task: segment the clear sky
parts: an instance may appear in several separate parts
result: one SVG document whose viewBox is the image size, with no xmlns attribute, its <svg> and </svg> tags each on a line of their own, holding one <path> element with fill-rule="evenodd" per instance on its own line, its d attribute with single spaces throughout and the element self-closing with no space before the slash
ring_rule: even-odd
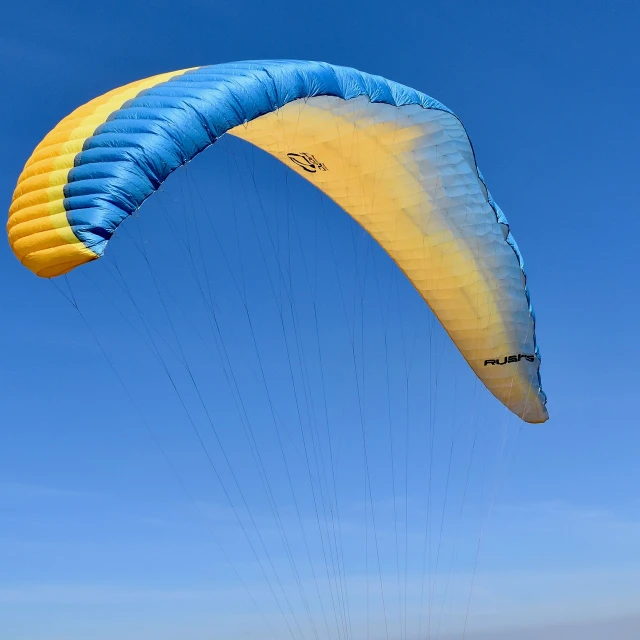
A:
<svg viewBox="0 0 640 640">
<path fill-rule="evenodd" d="M 3 86 L 0 191 L 7 209 L 21 167 L 44 134 L 76 106 L 118 85 L 164 71 L 234 60 L 277 58 L 322 60 L 385 76 L 431 95 L 450 107 L 464 121 L 491 192 L 507 215 L 524 256 L 534 305 L 551 421 L 541 426 L 523 426 L 503 412 L 467 371 L 414 293 L 379 251 L 339 210 L 258 152 L 224 140 L 169 183 L 114 240 L 110 257 L 68 280 L 88 324 L 50 282 L 38 280 L 18 263 L 5 242 L 0 252 L 0 637 L 9 640 L 280 638 L 289 633 L 259 566 L 280 577 L 303 629 L 296 637 L 314 637 L 310 620 L 336 617 L 338 630 L 318 637 L 338 637 L 349 613 L 351 638 L 462 638 L 472 640 L 637 638 L 640 633 L 640 486 L 636 331 L 640 312 L 636 239 L 640 230 L 637 200 L 639 8 L 634 1 L 338 2 L 91 2 L 46 3 L 35 0 L 4 9 L 0 37 Z M 330 525 L 312 509 L 300 434 L 283 431 L 294 489 L 278 459 L 268 397 L 259 383 L 262 361 L 279 422 L 296 425 L 296 400 L 318 402 L 318 357 L 309 347 L 294 374 L 299 398 L 287 386 L 286 339 L 314 345 L 313 299 L 319 312 L 325 362 L 329 421 L 335 430 L 343 559 L 323 559 L 322 534 L 314 539 L 315 523 L 329 536 Z M 212 278 L 224 325 L 222 343 L 199 341 L 208 320 L 173 238 L 191 239 L 204 212 L 199 193 L 220 219 L 218 233 L 234 248 L 235 221 L 251 236 L 252 214 L 261 209 L 260 228 L 275 234 L 280 259 L 323 276 L 310 295 L 306 278 L 293 283 L 300 325 L 286 315 L 280 332 L 279 306 L 286 297 L 273 255 L 263 270 L 255 238 L 234 256 L 256 325 L 256 351 L 239 294 L 226 276 Z M 272 507 L 263 501 L 259 474 L 246 441 L 216 344 L 228 347 L 273 485 L 274 499 L 299 577 L 291 569 Z M 227 500 L 190 426 L 208 424 L 210 409 L 249 505 L 247 510 L 209 430 L 204 443 L 232 496 Z M 368 376 L 361 394 L 370 441 L 371 487 L 365 485 L 358 435 L 353 364 Z M 191 326 L 177 311 L 168 322 L 139 248 L 146 247 L 155 273 L 194 322 Z M 391 424 L 409 425 L 410 446 L 399 428 L 392 488 L 384 368 L 390 374 Z M 425 505 L 427 440 L 435 424 L 432 503 Z M 153 321 L 151 330 L 115 280 L 119 268 L 127 275 L 137 303 Z M 192 387 L 178 360 L 183 348 L 200 386 Z M 156 347 L 181 391 L 176 395 L 152 351 Z M 157 223 L 169 210 L 176 212 L 180 227 Z M 260 562 L 253 556 L 237 518 L 248 528 Z M 219 256 L 210 258 L 212 273 L 226 273 Z M 426 513 L 436 514 L 423 547 Z M 390 361 L 381 339 L 387 317 Z M 449 441 L 454 441 L 453 473 L 448 475 Z M 316 571 L 343 572 L 333 581 L 312 573 Z M 317 449 L 327 455 L 329 442 L 318 436 Z M 334 292 L 346 296 L 346 318 Z M 350 355 L 350 335 L 362 341 Z M 266 295 L 274 277 L 279 293 Z M 212 392 L 200 405 L 197 391 Z M 390 291 L 394 304 L 380 303 Z"/>
</svg>

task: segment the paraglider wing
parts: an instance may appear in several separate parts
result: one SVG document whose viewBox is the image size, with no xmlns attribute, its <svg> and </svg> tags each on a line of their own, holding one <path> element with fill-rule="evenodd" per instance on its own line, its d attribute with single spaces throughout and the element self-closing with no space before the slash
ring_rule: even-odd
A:
<svg viewBox="0 0 640 640">
<path fill-rule="evenodd" d="M 118 225 L 150 196 L 175 169 L 189 161 L 226 133 L 240 137 L 267 151 L 323 191 L 359 223 L 384 248 L 430 306 L 468 363 L 490 391 L 525 422 L 543 422 L 548 418 L 539 375 L 540 358 L 535 339 L 535 323 L 521 257 L 504 216 L 491 197 L 478 170 L 472 146 L 460 121 L 448 108 L 424 94 L 385 79 L 350 69 L 317 62 L 275 61 L 213 65 L 156 76 L 118 88 L 82 106 L 58 124 L 37 147 L 18 180 L 7 226 L 11 247 L 23 264 L 41 277 L 56 277 L 101 256 Z"/>
</svg>

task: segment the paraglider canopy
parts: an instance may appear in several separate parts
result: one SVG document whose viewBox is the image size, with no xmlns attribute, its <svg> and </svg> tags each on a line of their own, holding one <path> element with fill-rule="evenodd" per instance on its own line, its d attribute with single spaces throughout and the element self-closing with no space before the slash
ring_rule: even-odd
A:
<svg viewBox="0 0 640 640">
<path fill-rule="evenodd" d="M 269 61 L 213 65 L 159 75 L 120 87 L 83 105 L 58 124 L 36 148 L 18 181 L 7 226 L 11 247 L 21 262 L 39 276 L 53 278 L 101 256 L 119 224 L 142 205 L 174 170 L 188 162 L 226 133 L 245 139 L 273 155 L 334 200 L 384 248 L 429 305 L 477 376 L 504 405 L 527 422 L 544 422 L 548 417 L 539 376 L 540 358 L 535 339 L 535 325 L 522 260 L 505 217 L 491 197 L 477 167 L 472 146 L 460 120 L 441 103 L 413 89 L 356 70 L 317 62 Z"/>
</svg>

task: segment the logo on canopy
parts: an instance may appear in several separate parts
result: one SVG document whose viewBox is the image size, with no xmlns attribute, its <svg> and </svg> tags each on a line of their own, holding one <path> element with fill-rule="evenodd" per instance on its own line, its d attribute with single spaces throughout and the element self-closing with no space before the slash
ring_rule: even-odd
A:
<svg viewBox="0 0 640 640">
<path fill-rule="evenodd" d="M 318 171 L 328 171 L 326 165 L 318 161 L 313 155 L 305 153 L 287 153 L 289 159 L 295 164 L 300 167 L 305 171 L 314 173 Z"/>
<path fill-rule="evenodd" d="M 503 365 L 509 363 L 514 363 L 519 362 L 522 358 L 529 362 L 533 362 L 535 358 L 535 355 L 523 354 L 518 354 L 516 355 L 504 356 L 502 360 L 500 359 L 488 359 L 484 361 L 484 366 L 491 365 Z"/>
</svg>

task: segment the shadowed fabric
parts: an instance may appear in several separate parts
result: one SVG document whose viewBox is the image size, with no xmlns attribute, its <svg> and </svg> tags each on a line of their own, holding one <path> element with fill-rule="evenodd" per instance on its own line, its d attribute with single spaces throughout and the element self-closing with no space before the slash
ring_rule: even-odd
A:
<svg viewBox="0 0 640 640">
<path fill-rule="evenodd" d="M 522 259 L 503 213 L 492 199 L 479 172 L 470 141 L 459 119 L 438 101 L 402 85 L 352 69 L 317 62 L 263 61 L 208 66 L 160 75 L 116 89 L 80 107 L 64 120 L 38 145 L 18 181 L 7 225 L 11 246 L 21 262 L 39 276 L 54 277 L 101 256 L 118 225 L 141 206 L 174 170 L 186 163 L 226 133 L 240 137 L 270 153 L 318 187 L 366 229 L 398 265 L 427 302 L 476 374 L 499 400 L 527 422 L 543 422 L 548 418 L 539 375 L 540 358 L 535 339 L 535 326 Z"/>
</svg>

